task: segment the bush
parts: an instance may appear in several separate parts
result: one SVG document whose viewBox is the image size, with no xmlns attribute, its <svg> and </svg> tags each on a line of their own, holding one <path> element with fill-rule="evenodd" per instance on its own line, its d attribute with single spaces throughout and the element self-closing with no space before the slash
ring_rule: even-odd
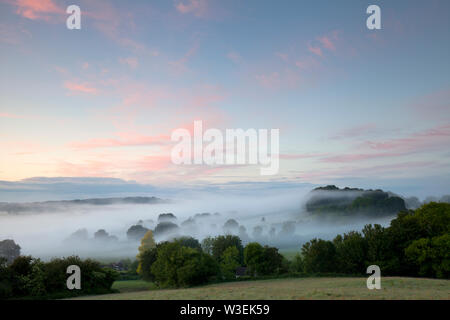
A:
<svg viewBox="0 0 450 320">
<path fill-rule="evenodd" d="M 239 252 L 239 263 L 242 264 L 244 260 L 243 253 L 244 249 L 241 240 L 238 236 L 227 235 L 225 236 L 218 236 L 212 240 L 211 249 L 212 255 L 215 260 L 219 262 L 221 257 L 226 249 L 233 246 L 237 248 Z"/>
<path fill-rule="evenodd" d="M 450 278 L 450 234 L 446 234 L 441 236 L 432 238 L 433 239 L 424 238 L 413 241 L 405 250 L 405 254 L 408 260 L 419 268 L 419 275 L 423 276 L 443 278 Z"/>
<path fill-rule="evenodd" d="M 0 297 L 5 298 L 38 298 L 42 299 L 54 297 L 61 297 L 90 294 L 111 292 L 111 287 L 118 275 L 116 271 L 106 268 L 102 268 L 98 262 L 89 259 L 83 260 L 76 256 L 60 259 L 54 259 L 49 262 L 45 263 L 38 259 L 34 259 L 30 256 L 20 256 L 10 266 L 2 265 L 0 272 L 0 278 L 4 280 L 0 286 Z M 69 265 L 78 265 L 81 270 L 81 290 L 68 290 L 66 282 L 69 275 L 66 272 Z"/>
<path fill-rule="evenodd" d="M 244 250 L 244 261 L 248 268 L 248 273 L 253 276 L 260 276 L 277 274 L 289 271 L 287 263 L 283 257 L 278 252 L 277 248 L 265 246 L 262 246 L 258 243 L 254 242 L 247 245 Z"/>
<path fill-rule="evenodd" d="M 157 249 L 157 258 L 151 267 L 151 271 L 155 278 L 155 282 L 162 287 L 184 287 L 202 284 L 207 282 L 213 276 L 218 275 L 218 264 L 210 256 L 192 248 L 181 246 L 180 242 L 163 242 Z"/>
<path fill-rule="evenodd" d="M 331 241 L 327 241 L 320 239 L 314 239 L 304 244 L 301 250 L 302 253 L 305 272 L 312 273 L 331 273 L 336 272 L 336 249 Z"/>
<path fill-rule="evenodd" d="M 234 246 L 230 247 L 228 247 L 223 253 L 221 257 L 220 267 L 222 275 L 225 279 L 234 279 L 236 276 L 236 269 L 240 266 L 239 261 L 239 253 L 238 249 Z"/>
<path fill-rule="evenodd" d="M 366 260 L 367 244 L 364 238 L 360 233 L 352 231 L 348 233 L 343 236 L 339 235 L 333 240 L 333 243 L 336 248 L 336 261 L 337 263 L 335 272 L 350 274 L 361 274 L 365 273 L 366 269 L 365 262 Z"/>
<path fill-rule="evenodd" d="M 150 249 L 143 252 L 139 255 L 139 265 L 137 271 L 143 280 L 148 281 L 152 281 L 154 280 L 154 276 L 152 272 L 151 273 L 151 268 L 154 262 L 156 261 L 157 257 L 157 248 L 152 248 L 154 249 Z"/>
</svg>

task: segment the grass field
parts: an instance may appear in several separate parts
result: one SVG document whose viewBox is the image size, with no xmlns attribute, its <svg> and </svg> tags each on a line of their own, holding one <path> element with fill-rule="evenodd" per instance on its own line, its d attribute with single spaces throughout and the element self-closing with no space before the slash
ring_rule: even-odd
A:
<svg viewBox="0 0 450 320">
<path fill-rule="evenodd" d="M 295 278 L 221 283 L 186 289 L 171 289 L 159 290 L 150 284 L 139 280 L 127 281 L 116 281 L 112 287 L 121 293 L 82 297 L 77 299 L 136 300 L 159 300 L 182 299 L 194 300 L 217 299 L 248 299 L 253 300 L 276 299 L 291 300 L 314 299 L 446 299 L 450 299 L 450 280 L 425 279 L 394 277 L 384 277 L 381 282 L 382 290 L 368 290 L 366 286 L 366 278 Z"/>
</svg>

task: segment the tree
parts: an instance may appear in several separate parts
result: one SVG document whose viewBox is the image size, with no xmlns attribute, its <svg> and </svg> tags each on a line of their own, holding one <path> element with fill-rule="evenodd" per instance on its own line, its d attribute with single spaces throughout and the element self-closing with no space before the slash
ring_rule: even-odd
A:
<svg viewBox="0 0 450 320">
<path fill-rule="evenodd" d="M 165 222 L 174 222 L 178 219 L 177 218 L 173 213 L 163 213 L 158 216 L 158 223 Z"/>
<path fill-rule="evenodd" d="M 201 246 L 203 251 L 204 252 L 208 254 L 212 255 L 212 249 L 214 241 L 214 238 L 213 238 L 209 236 L 202 240 Z"/>
<path fill-rule="evenodd" d="M 236 220 L 232 219 L 228 219 L 225 223 L 223 227 L 223 229 L 226 234 L 237 233 L 239 226 L 238 222 Z"/>
<path fill-rule="evenodd" d="M 218 265 L 210 256 L 195 249 L 182 246 L 177 242 L 166 242 L 158 246 L 157 251 L 157 258 L 151 267 L 151 271 L 155 277 L 155 281 L 162 287 L 183 287 L 202 284 L 207 282 L 211 277 L 218 274 Z"/>
<path fill-rule="evenodd" d="M 127 231 L 127 236 L 128 240 L 137 241 L 143 238 L 145 235 L 149 230 L 141 225 L 137 224 L 139 225 L 134 225 L 130 227 Z"/>
<path fill-rule="evenodd" d="M 445 278 L 450 278 L 450 233 L 430 239 L 424 238 L 413 241 L 405 250 L 406 258 L 412 263 L 416 265 L 419 269 L 418 273 L 422 276 Z"/>
<path fill-rule="evenodd" d="M 158 237 L 164 235 L 172 235 L 176 233 L 177 232 L 179 228 L 177 224 L 171 222 L 166 221 L 166 222 L 159 222 L 154 231 L 155 236 Z"/>
<path fill-rule="evenodd" d="M 153 232 L 150 230 L 148 230 L 141 240 L 141 244 L 139 248 L 138 247 L 139 254 L 144 252 L 144 251 L 152 249 L 156 247 L 156 244 L 153 236 Z"/>
<path fill-rule="evenodd" d="M 261 272 L 261 266 L 263 262 L 264 256 L 264 249 L 259 243 L 253 242 L 248 244 L 247 245 L 244 250 L 244 261 L 248 268 L 248 273 L 252 275 L 253 276 L 259 275 Z"/>
<path fill-rule="evenodd" d="M 152 263 L 156 260 L 156 251 L 154 251 L 156 244 L 153 237 L 153 233 L 150 229 L 144 236 L 141 240 L 141 244 L 138 249 L 138 253 L 137 258 L 138 262 L 137 273 L 142 276 L 146 280 L 151 280 L 152 276 L 150 272 L 150 268 Z"/>
<path fill-rule="evenodd" d="M 257 238 L 256 239 L 261 237 L 263 232 L 263 228 L 260 226 L 255 226 L 253 229 L 253 234 L 252 232 L 253 238 Z"/>
<path fill-rule="evenodd" d="M 266 246 L 262 246 L 258 243 L 254 242 L 247 245 L 244 250 L 244 259 L 245 263 L 249 269 L 249 273 L 254 276 L 270 275 L 280 273 L 284 271 L 288 271 L 287 265 L 284 269 L 284 259 L 281 254 L 278 253 L 278 249 L 273 247 Z"/>
<path fill-rule="evenodd" d="M 280 236 L 285 237 L 287 237 L 293 235 L 295 232 L 296 227 L 295 225 L 295 221 L 285 221 L 284 223 L 283 221 L 282 229 L 280 232 Z"/>
<path fill-rule="evenodd" d="M 339 235 L 332 241 L 336 248 L 336 272 L 344 273 L 349 274 L 362 274 L 366 272 L 365 259 L 366 261 L 367 244 L 364 238 L 361 234 L 357 232 L 351 231 L 351 232 L 344 234 L 344 236 Z"/>
<path fill-rule="evenodd" d="M 157 258 L 157 247 L 150 249 L 146 250 L 139 255 L 138 265 L 136 271 L 141 277 L 144 281 L 154 281 L 155 277 L 151 271 L 152 264 L 153 265 Z"/>
<path fill-rule="evenodd" d="M 300 273 L 304 272 L 304 265 L 303 260 L 300 254 L 298 252 L 293 259 L 290 268 L 291 266 L 291 271 Z"/>
<path fill-rule="evenodd" d="M 365 265 L 367 266 L 372 265 L 378 265 L 383 271 L 383 273 L 390 273 L 392 269 L 391 265 L 393 264 L 388 262 L 392 258 L 391 249 L 391 244 L 389 240 L 388 234 L 385 228 L 378 224 L 373 225 L 367 225 L 363 228 L 362 232 L 367 243 L 367 249 Z"/>
<path fill-rule="evenodd" d="M 16 258 L 20 256 L 20 246 L 15 243 L 14 240 L 10 240 L 8 239 L 6 240 L 0 241 L 0 257 L 2 257 L 6 259 L 8 263 L 12 263 Z"/>
<path fill-rule="evenodd" d="M 202 249 L 200 242 L 196 239 L 192 237 L 182 237 L 174 239 L 174 241 L 179 243 L 182 246 L 188 247 L 201 251 Z"/>
<path fill-rule="evenodd" d="M 239 250 L 234 246 L 230 247 L 228 247 L 223 253 L 221 258 L 220 267 L 223 276 L 227 279 L 231 279 L 235 278 L 235 274 L 237 267 L 239 267 L 240 266 L 239 261 Z"/>
<path fill-rule="evenodd" d="M 336 272 L 336 249 L 331 241 L 327 241 L 320 239 L 313 239 L 303 245 L 301 250 L 305 269 L 306 272 L 311 273 L 329 273 Z"/>
<path fill-rule="evenodd" d="M 217 237 L 213 239 L 212 246 L 212 255 L 215 260 L 219 262 L 222 255 L 225 250 L 229 247 L 235 246 L 238 249 L 239 253 L 239 263 L 242 264 L 244 259 L 243 258 L 243 253 L 244 249 L 242 245 L 241 239 L 237 236 L 230 235 L 227 235 L 223 236 L 217 236 Z"/>
</svg>

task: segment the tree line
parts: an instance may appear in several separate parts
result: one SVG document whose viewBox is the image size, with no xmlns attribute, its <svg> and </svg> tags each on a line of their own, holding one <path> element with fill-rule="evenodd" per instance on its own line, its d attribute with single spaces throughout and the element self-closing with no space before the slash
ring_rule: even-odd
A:
<svg viewBox="0 0 450 320">
<path fill-rule="evenodd" d="M 366 225 L 361 232 L 352 231 L 336 237 L 332 240 L 314 239 L 304 244 L 293 260 L 289 261 L 279 253 L 277 248 L 261 245 L 256 242 L 249 243 L 244 247 L 239 236 L 229 235 L 205 238 L 202 242 L 190 237 L 180 238 L 156 244 L 150 231 L 146 234 L 139 249 L 138 259 L 139 263 L 138 272 L 144 280 L 152 281 L 162 287 L 183 287 L 202 284 L 211 281 L 218 281 L 236 278 L 236 270 L 240 267 L 245 267 L 247 277 L 326 274 L 363 275 L 369 265 L 379 265 L 383 275 L 450 278 L 450 203 L 429 203 L 416 210 L 401 211 L 388 227 L 377 225 Z"/>
</svg>

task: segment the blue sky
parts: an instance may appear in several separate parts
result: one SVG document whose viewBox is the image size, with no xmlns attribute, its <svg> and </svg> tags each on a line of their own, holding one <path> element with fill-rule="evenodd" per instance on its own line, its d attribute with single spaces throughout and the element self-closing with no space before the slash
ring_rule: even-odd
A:
<svg viewBox="0 0 450 320">
<path fill-rule="evenodd" d="M 81 177 L 112 178 L 135 181 L 139 184 L 172 187 L 179 185 L 210 185 L 245 182 L 335 184 L 363 187 L 378 187 L 396 192 L 423 195 L 448 193 L 450 129 L 450 3 L 446 1 L 225 1 L 191 0 L 159 1 L 116 1 L 0 0 L 0 54 L 2 71 L 0 75 L 0 180 L 13 182 L 32 177 Z M 171 132 L 177 128 L 190 128 L 195 120 L 202 120 L 206 126 L 217 128 L 280 128 L 280 170 L 277 176 L 261 177 L 257 166 L 222 167 L 194 166 L 176 166 L 170 162 Z M 82 30 L 67 30 L 65 7 L 75 3 L 81 7 Z M 372 3 L 381 7 L 382 30 L 366 29 L 366 9 Z"/>
</svg>

